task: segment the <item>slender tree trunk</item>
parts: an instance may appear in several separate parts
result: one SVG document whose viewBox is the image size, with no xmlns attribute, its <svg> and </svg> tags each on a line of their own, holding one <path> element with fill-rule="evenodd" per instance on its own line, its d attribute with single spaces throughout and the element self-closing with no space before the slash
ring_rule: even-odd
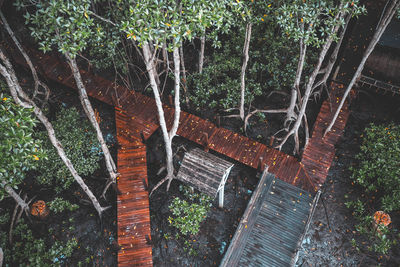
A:
<svg viewBox="0 0 400 267">
<path fill-rule="evenodd" d="M 165 70 L 169 67 L 168 64 L 169 66 L 168 61 L 168 53 L 167 48 L 165 43 L 162 47 L 162 51 L 163 59 L 164 68 Z"/>
<path fill-rule="evenodd" d="M 2 267 L 3 263 L 4 254 L 2 249 L 0 246 L 0 267 Z M 0 8 L 3 2 L 2 0 L 0 3 Z"/>
<path fill-rule="evenodd" d="M 45 97 L 44 101 L 47 102 L 50 92 L 50 90 L 46 84 L 41 81 L 40 80 L 36 71 L 35 67 L 34 67 L 32 62 L 27 54 L 24 50 L 22 46 L 19 42 L 10 26 L 9 25 L 6 19 L 1 11 L 0 12 L 0 17 L 3 23 L 4 28 L 5 28 L 17 47 L 18 49 L 25 59 L 31 71 L 34 81 L 35 85 L 35 89 L 33 95 L 35 98 L 39 91 L 39 87 L 41 86 L 44 90 L 45 91 L 44 93 Z"/>
<path fill-rule="evenodd" d="M 168 191 L 170 183 L 174 177 L 173 157 L 172 148 L 172 140 L 176 133 L 179 125 L 180 111 L 180 103 L 179 99 L 180 95 L 180 60 L 178 48 L 175 48 L 173 52 L 174 64 L 175 88 L 175 96 L 174 100 L 175 104 L 175 111 L 173 124 L 171 130 L 168 132 L 161 100 L 158 87 L 155 80 L 155 68 L 154 59 L 150 51 L 149 44 L 145 42 L 142 46 L 143 53 L 145 60 L 146 68 L 148 72 L 151 86 L 153 90 L 154 95 L 158 112 L 160 125 L 163 135 L 165 146 L 167 158 L 167 177 L 164 179 L 154 187 L 153 191 L 161 185 L 164 181 L 168 180 L 168 184 L 167 189 Z"/>
<path fill-rule="evenodd" d="M 328 132 L 330 132 L 341 110 L 348 95 L 355 83 L 358 78 L 361 74 L 367 60 L 370 55 L 384 32 L 391 21 L 394 15 L 399 8 L 400 4 L 400 0 L 393 0 L 390 5 L 387 6 L 383 11 L 382 18 L 379 23 L 371 41 L 370 42 L 356 71 L 347 87 L 339 105 L 332 120 L 324 133 L 324 137 Z"/>
<path fill-rule="evenodd" d="M 205 29 L 204 32 L 202 36 L 200 37 L 201 47 L 200 45 L 199 60 L 199 73 L 202 73 L 203 69 L 204 58 L 205 48 Z"/>
<path fill-rule="evenodd" d="M 92 202 L 100 217 L 102 213 L 106 208 L 101 207 L 101 206 L 97 199 L 82 179 L 77 172 L 69 159 L 66 155 L 61 143 L 60 143 L 56 137 L 54 129 L 52 125 L 44 114 L 41 110 L 28 96 L 21 88 L 15 73 L 10 62 L 1 49 L 0 50 L 0 58 L 5 65 L 0 64 L 0 72 L 5 79 L 9 87 L 12 96 L 16 103 L 26 108 L 33 108 L 33 111 L 36 116 L 42 123 L 45 127 L 48 133 L 51 142 L 57 151 L 60 157 L 69 170 L 71 174 L 82 189 L 87 195 Z M 23 100 L 19 99 L 22 98 Z"/>
<path fill-rule="evenodd" d="M 185 66 L 184 57 L 183 44 L 181 43 L 179 50 L 180 55 L 180 59 L 182 70 L 183 85 L 185 101 L 186 101 L 186 105 L 189 106 L 189 100 L 187 88 L 187 81 L 186 70 Z"/>
<path fill-rule="evenodd" d="M 16 202 L 23 210 L 27 210 L 29 209 L 29 205 L 20 197 L 18 193 L 16 193 L 12 187 L 8 185 L 5 181 L 1 181 L 1 185 L 4 189 Z"/>
<path fill-rule="evenodd" d="M 93 109 L 87 94 L 86 89 L 84 85 L 75 59 L 70 57 L 68 54 L 66 56 L 72 71 L 78 88 L 80 101 L 88 118 L 96 132 L 98 140 L 101 146 L 104 156 L 107 170 L 110 176 L 110 180 L 115 184 L 117 180 L 118 175 L 114 161 L 112 157 L 105 141 L 99 125 L 96 119 L 96 117 Z"/>
<path fill-rule="evenodd" d="M 286 113 L 286 119 L 285 117 L 284 127 L 289 127 L 290 122 L 296 119 L 295 107 L 299 96 L 297 92 L 300 92 L 300 83 L 303 71 L 305 60 L 306 53 L 307 49 L 307 45 L 304 43 L 302 39 L 300 41 L 300 48 L 298 65 L 297 67 L 295 79 L 291 92 L 291 97 L 290 104 Z"/>
<path fill-rule="evenodd" d="M 246 28 L 244 45 L 243 50 L 243 60 L 240 77 L 241 83 L 241 94 L 239 112 L 240 117 L 243 121 L 245 119 L 244 115 L 245 95 L 245 74 L 249 58 L 249 48 L 251 37 L 252 28 L 252 24 L 251 23 L 247 23 Z"/>
<path fill-rule="evenodd" d="M 178 47 L 173 50 L 174 68 L 175 87 L 174 93 L 175 91 L 174 102 L 175 107 L 174 120 L 173 125 L 169 133 L 169 136 L 171 140 L 175 136 L 178 129 L 181 109 L 180 108 L 180 60 Z"/>
</svg>

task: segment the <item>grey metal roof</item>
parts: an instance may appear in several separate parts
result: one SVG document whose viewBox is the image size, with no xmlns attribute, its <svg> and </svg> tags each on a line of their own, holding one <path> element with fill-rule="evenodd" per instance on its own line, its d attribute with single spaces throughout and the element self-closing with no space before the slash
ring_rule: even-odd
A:
<svg viewBox="0 0 400 267">
<path fill-rule="evenodd" d="M 219 186 L 224 175 L 233 164 L 218 157 L 210 153 L 208 153 L 200 149 L 196 148 L 185 154 L 177 176 L 177 179 L 189 184 L 205 194 L 215 197 L 218 191 Z"/>
<path fill-rule="evenodd" d="M 292 266 L 295 262 L 298 247 L 301 242 L 310 219 L 315 202 L 313 197 L 307 192 L 276 178 L 270 173 L 264 172 L 256 189 L 253 194 L 229 247 L 220 265 L 221 266 L 266 266 L 270 267 L 277 266 Z"/>
</svg>

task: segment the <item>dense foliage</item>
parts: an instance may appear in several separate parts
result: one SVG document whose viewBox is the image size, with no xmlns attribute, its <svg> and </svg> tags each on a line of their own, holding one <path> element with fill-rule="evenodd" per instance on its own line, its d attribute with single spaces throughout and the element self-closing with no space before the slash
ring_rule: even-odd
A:
<svg viewBox="0 0 400 267">
<path fill-rule="evenodd" d="M 371 124 L 365 131 L 362 136 L 363 140 L 359 153 L 356 158 L 360 161 L 357 167 L 351 167 L 352 178 L 356 184 L 360 186 L 365 192 L 360 199 L 348 202 L 346 205 L 354 210 L 354 216 L 360 221 L 356 227 L 357 231 L 368 236 L 373 241 L 369 249 L 378 252 L 386 254 L 395 240 L 400 237 L 399 235 L 393 239 L 390 237 L 397 232 L 397 229 L 391 229 L 391 225 L 388 226 L 378 225 L 378 229 L 373 226 L 374 219 L 373 216 L 376 211 L 382 211 L 389 214 L 400 210 L 400 170 L 399 166 L 400 158 L 400 126 L 391 124 L 389 125 L 379 125 Z"/>
<path fill-rule="evenodd" d="M 343 18 L 339 19 L 335 17 L 339 12 L 345 11 L 347 13 L 352 12 L 354 17 L 366 12 L 364 6 L 360 5 L 359 0 L 344 0 L 340 1 L 324 0 L 311 0 L 307 1 L 299 0 L 294 0 L 288 4 L 284 2 L 277 8 L 276 15 L 276 22 L 281 26 L 283 34 L 297 42 L 297 41 L 302 40 L 305 45 L 319 47 L 325 43 L 327 36 L 332 36 L 334 40 L 338 39 L 336 33 L 332 34 L 332 28 L 336 25 L 343 26 L 345 22 Z"/>
<path fill-rule="evenodd" d="M 70 203 L 68 200 L 65 200 L 59 197 L 56 197 L 56 198 L 49 202 L 48 204 L 50 211 L 51 211 L 57 214 L 67 210 L 72 211 L 76 210 L 80 207 L 76 204 L 74 204 Z"/>
<path fill-rule="evenodd" d="M 80 116 L 78 111 L 74 108 L 62 108 L 57 114 L 56 118 L 52 123 L 57 137 L 63 146 L 69 159 L 70 159 L 79 175 L 86 176 L 92 174 L 95 170 L 99 168 L 99 162 L 101 153 L 102 153 L 94 131 L 88 120 Z M 40 184 L 45 185 L 55 185 L 57 192 L 67 188 L 75 181 L 48 138 L 46 131 L 38 133 L 38 137 L 43 140 L 43 145 L 47 152 L 48 158 L 44 160 L 38 169 L 39 173 L 37 179 Z"/>
<path fill-rule="evenodd" d="M 52 50 L 54 46 L 63 54 L 67 53 L 72 57 L 86 48 L 89 42 L 93 43 L 97 42 L 100 46 L 103 34 L 100 26 L 89 16 L 90 12 L 89 10 L 91 2 L 90 0 L 76 0 L 68 1 L 60 0 L 40 1 L 18 0 L 15 4 L 18 8 L 31 7 L 32 3 L 35 8 L 33 12 L 26 12 L 24 16 L 27 23 L 31 24 L 30 30 L 31 34 L 39 43 L 41 49 L 46 52 Z"/>
<path fill-rule="evenodd" d="M 8 237 L 5 230 L 0 232 L 0 247 L 4 248 L 5 263 L 11 263 L 5 266 L 34 266 L 43 267 L 64 266 L 65 262 L 72 254 L 78 246 L 78 242 L 74 237 L 64 242 L 60 240 L 55 240 L 53 244 L 50 246 L 41 238 L 37 238 L 22 218 L 21 220 L 16 226 L 13 232 L 15 242 L 14 242 L 12 246 L 8 246 Z M 0 227 L 3 224 L 9 224 L 9 217 L 2 215 L 0 218 Z M 15 265 L 11 265 L 12 262 Z"/>
<path fill-rule="evenodd" d="M 210 209 L 212 205 L 212 198 L 204 194 L 195 192 L 191 189 L 185 186 L 181 186 L 180 189 L 183 194 L 187 200 L 175 197 L 169 208 L 173 215 L 168 218 L 170 224 L 178 229 L 182 235 L 196 235 L 199 231 L 201 222 L 206 218 L 207 213 Z"/>
<path fill-rule="evenodd" d="M 38 166 L 38 162 L 43 162 L 45 155 L 41 147 L 41 142 L 33 137 L 34 129 L 36 125 L 37 121 L 34 117 L 31 109 L 23 108 L 15 103 L 8 95 L 1 93 L 0 96 L 0 181 L 16 189 L 25 177 L 26 171 L 34 169 Z M 0 183 L 0 200 L 3 198 L 5 193 L 2 188 L 2 183 Z"/>
<path fill-rule="evenodd" d="M 280 35 L 275 33 L 276 29 L 273 24 L 265 23 L 254 27 L 253 41 L 251 41 L 250 58 L 246 79 L 245 102 L 247 106 L 262 94 L 266 95 L 273 90 L 283 90 L 288 89 L 292 85 L 297 66 L 298 48 L 289 40 Z M 194 73 L 188 76 L 188 81 L 190 100 L 197 108 L 222 108 L 226 109 L 238 106 L 240 99 L 240 83 L 239 76 L 241 69 L 241 59 L 240 55 L 243 47 L 244 29 L 242 26 L 237 34 L 230 36 L 229 40 L 223 42 L 221 49 L 217 49 L 211 57 L 210 61 L 204 69 L 202 73 Z"/>
</svg>

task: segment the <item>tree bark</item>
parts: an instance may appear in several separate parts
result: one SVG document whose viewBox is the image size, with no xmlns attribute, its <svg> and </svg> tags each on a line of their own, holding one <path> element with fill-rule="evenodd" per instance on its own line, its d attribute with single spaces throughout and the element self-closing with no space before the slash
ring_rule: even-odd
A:
<svg viewBox="0 0 400 267">
<path fill-rule="evenodd" d="M 71 56 L 66 53 L 66 57 L 68 61 L 74 77 L 78 88 L 80 101 L 88 118 L 96 132 L 98 140 L 101 146 L 104 156 L 107 170 L 110 176 L 112 183 L 116 184 L 117 179 L 118 175 L 114 161 L 112 157 L 105 141 L 99 125 L 96 119 L 96 117 L 93 109 L 87 94 L 86 89 L 83 83 L 75 58 L 71 58 Z"/>
<path fill-rule="evenodd" d="M 246 28 L 245 38 L 243 50 L 243 60 L 240 77 L 241 85 L 241 94 L 239 112 L 240 117 L 243 121 L 245 119 L 244 115 L 245 95 L 245 74 L 249 58 L 249 48 L 251 37 L 252 25 L 251 23 L 247 23 Z"/>
<path fill-rule="evenodd" d="M 8 185 L 5 181 L 1 181 L 1 185 L 4 189 L 16 202 L 23 210 L 27 210 L 29 209 L 29 205 L 20 197 L 18 193 L 16 193 L 12 187 Z"/>
<path fill-rule="evenodd" d="M 389 6 L 383 10 L 381 18 L 383 18 L 379 22 L 372 39 L 369 44 L 357 69 L 346 89 L 344 94 L 338 107 L 333 118 L 324 133 L 324 137 L 328 132 L 330 132 L 341 110 L 348 95 L 355 83 L 358 78 L 361 74 L 367 60 L 370 55 L 384 32 L 391 21 L 394 15 L 399 8 L 400 4 L 400 0 L 393 0 Z"/>
<path fill-rule="evenodd" d="M 304 66 L 307 47 L 307 46 L 301 38 L 300 43 L 300 45 L 299 60 L 296 72 L 295 80 L 291 91 L 291 95 L 290 104 L 287 110 L 284 125 L 284 127 L 289 127 L 290 122 L 296 119 L 295 107 L 298 99 L 300 90 L 300 83 Z"/>
<path fill-rule="evenodd" d="M 199 73 L 202 73 L 203 69 L 204 58 L 205 48 L 205 29 L 204 32 L 202 36 L 200 38 L 201 46 L 200 44 L 199 61 Z"/>
<path fill-rule="evenodd" d="M 1 11 L 0 12 L 0 17 L 3 23 L 3 25 L 6 30 L 14 42 L 18 49 L 25 59 L 31 71 L 34 81 L 35 85 L 35 89 L 33 94 L 33 98 L 34 97 L 38 94 L 40 85 L 45 91 L 44 94 L 45 96 L 45 100 L 43 101 L 47 102 L 48 98 L 49 98 L 50 90 L 47 85 L 40 80 L 37 73 L 35 68 L 32 62 L 27 54 L 24 50 L 22 46 L 19 42 L 10 26 L 9 25 L 6 19 Z"/>
<path fill-rule="evenodd" d="M 352 16 L 352 12 L 348 14 L 345 21 L 345 25 L 343 29 L 339 40 L 336 45 L 336 46 L 329 59 L 328 64 L 324 69 L 323 71 L 324 75 L 322 79 L 316 83 L 313 87 L 313 91 L 318 87 L 322 85 L 325 86 L 334 66 L 336 62 L 337 58 L 339 52 L 345 35 L 348 24 Z"/>
<path fill-rule="evenodd" d="M 3 263 L 4 254 L 2 249 L 0 246 L 0 267 L 2 267 Z M 0 6 L 0 8 L 3 2 L 1 0 L 0 4 L 1 2 Z"/>
<path fill-rule="evenodd" d="M 163 135 L 165 145 L 167 160 L 166 158 L 167 168 L 167 177 L 155 186 L 152 192 L 162 184 L 162 182 L 169 180 L 168 181 L 167 191 L 174 176 L 173 158 L 172 147 L 172 140 L 176 133 L 179 125 L 180 111 L 180 101 L 179 97 L 180 89 L 180 60 L 178 48 L 175 48 L 173 52 L 174 65 L 175 87 L 175 96 L 174 101 L 175 107 L 175 111 L 173 124 L 171 129 L 168 133 L 165 117 L 161 100 L 158 87 L 155 78 L 155 71 L 154 56 L 152 56 L 148 43 L 144 43 L 142 46 L 143 54 L 144 55 L 146 68 L 149 75 L 150 83 L 152 88 L 156 103 L 159 119 L 160 125 Z"/>
<path fill-rule="evenodd" d="M 54 129 L 49 121 L 42 111 L 28 96 L 22 89 L 19 83 L 14 70 L 9 60 L 0 48 L 0 58 L 4 65 L 0 64 L 0 72 L 5 79 L 9 87 L 12 96 L 16 103 L 21 106 L 27 108 L 33 108 L 33 112 L 46 128 L 50 140 L 62 160 L 69 170 L 71 174 L 82 189 L 87 195 L 93 204 L 100 217 L 103 211 L 108 208 L 103 208 L 100 204 L 97 199 L 79 175 L 75 169 L 73 165 L 67 156 L 61 144 L 56 137 Z"/>
<path fill-rule="evenodd" d="M 179 50 L 180 56 L 180 60 L 182 69 L 183 87 L 184 91 L 184 95 L 187 107 L 190 105 L 189 100 L 187 89 L 187 80 L 185 64 L 184 59 L 184 55 L 183 46 L 182 42 L 181 42 Z"/>
</svg>

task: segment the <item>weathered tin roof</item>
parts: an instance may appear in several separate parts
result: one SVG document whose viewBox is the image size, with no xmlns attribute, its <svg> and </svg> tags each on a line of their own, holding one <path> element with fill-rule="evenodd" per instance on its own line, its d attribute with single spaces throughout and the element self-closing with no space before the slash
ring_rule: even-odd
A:
<svg viewBox="0 0 400 267">
<path fill-rule="evenodd" d="M 266 266 L 270 267 L 275 266 L 292 266 L 295 262 L 297 254 L 297 248 L 301 242 L 308 225 L 315 203 L 313 197 L 305 191 L 274 177 L 274 175 L 264 172 L 256 189 L 253 194 L 229 247 L 220 265 L 221 266 Z"/>
<path fill-rule="evenodd" d="M 233 166 L 233 164 L 214 155 L 197 148 L 196 148 L 185 154 L 177 176 L 177 179 L 187 183 L 202 192 L 208 195 L 215 197 L 218 191 L 220 185 L 225 173 Z"/>
</svg>

